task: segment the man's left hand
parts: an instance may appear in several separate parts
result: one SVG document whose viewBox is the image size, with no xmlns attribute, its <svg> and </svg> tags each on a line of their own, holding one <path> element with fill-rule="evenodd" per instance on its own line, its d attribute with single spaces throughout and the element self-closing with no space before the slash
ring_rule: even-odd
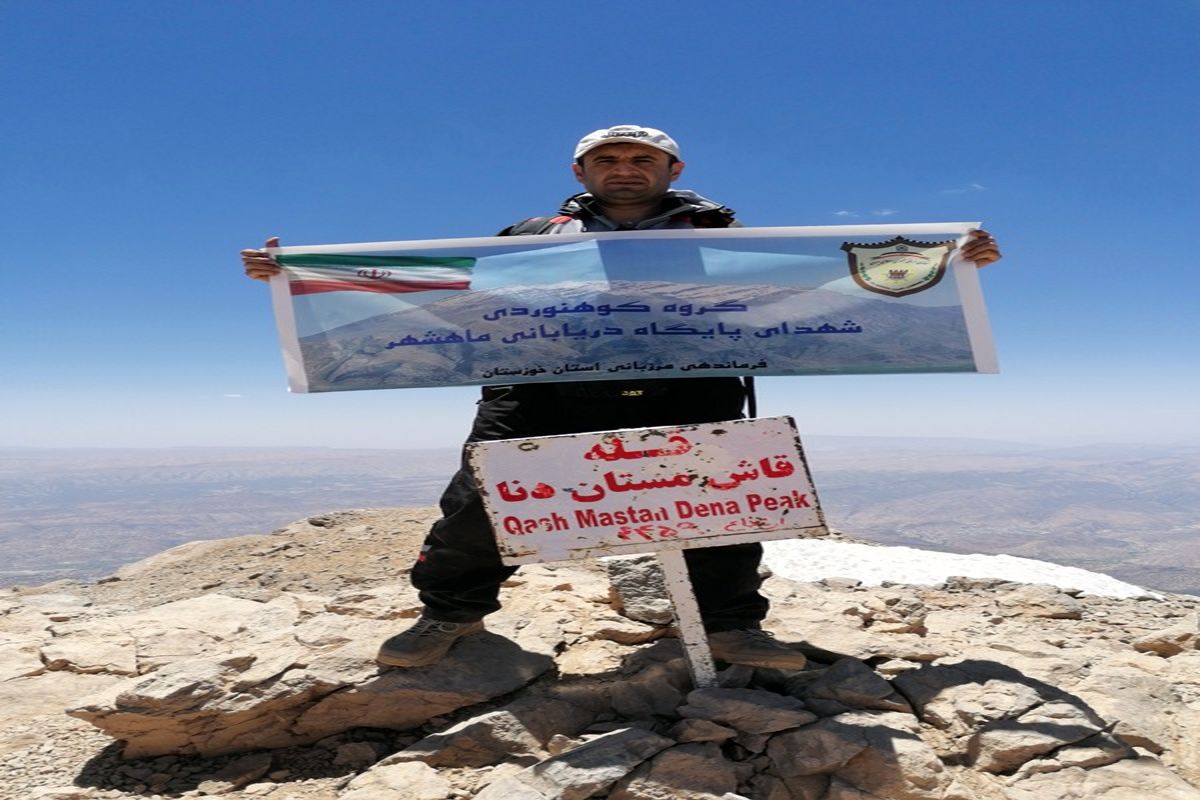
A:
<svg viewBox="0 0 1200 800">
<path fill-rule="evenodd" d="M 996 241 L 986 230 L 978 229 L 970 232 L 970 238 L 960 251 L 962 257 L 975 263 L 976 267 L 981 268 L 997 261 L 1002 257 Z"/>
</svg>

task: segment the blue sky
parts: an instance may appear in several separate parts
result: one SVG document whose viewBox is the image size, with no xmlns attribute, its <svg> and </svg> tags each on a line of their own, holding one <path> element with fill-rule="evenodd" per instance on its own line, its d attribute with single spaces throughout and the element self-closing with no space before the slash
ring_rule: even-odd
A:
<svg viewBox="0 0 1200 800">
<path fill-rule="evenodd" d="M 395 447 L 454 446 L 466 432 L 476 389 L 402 390 L 289 396 L 265 286 L 242 277 L 236 251 L 278 234 L 287 245 L 487 235 L 519 218 L 552 212 L 576 187 L 568 169 L 573 142 L 594 127 L 631 122 L 664 128 L 680 141 L 688 166 L 680 183 L 736 208 L 745 224 L 769 226 L 983 219 L 1007 256 L 981 276 L 1003 374 L 777 378 L 760 381 L 760 413 L 795 415 L 803 433 L 1003 438 L 1030 441 L 1200 442 L 1197 269 L 1189 244 L 1197 225 L 1200 4 L 1196 0 L 1016 2 L 789 2 L 573 5 L 554 2 L 66 2 L 9 0 L 0 5 L 0 280 L 3 330 L 0 446 L 317 445 Z"/>
</svg>

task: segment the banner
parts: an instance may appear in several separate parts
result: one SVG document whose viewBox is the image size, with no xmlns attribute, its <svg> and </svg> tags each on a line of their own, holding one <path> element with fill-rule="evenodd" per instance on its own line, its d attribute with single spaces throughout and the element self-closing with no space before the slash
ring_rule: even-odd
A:
<svg viewBox="0 0 1200 800">
<path fill-rule="evenodd" d="M 898 225 L 670 230 L 437 240 L 275 248 L 270 251 L 285 269 L 272 282 L 272 295 L 291 391 L 307 392 L 506 383 L 743 375 L 796 375 L 998 371 L 975 266 L 955 257 L 965 234 L 979 223 Z"/>
<path fill-rule="evenodd" d="M 467 459 L 483 498 L 505 564 L 523 564 L 630 553 L 688 549 L 805 536 L 822 536 L 828 533 L 793 421 L 787 416 L 702 424 L 467 443 Z"/>
</svg>

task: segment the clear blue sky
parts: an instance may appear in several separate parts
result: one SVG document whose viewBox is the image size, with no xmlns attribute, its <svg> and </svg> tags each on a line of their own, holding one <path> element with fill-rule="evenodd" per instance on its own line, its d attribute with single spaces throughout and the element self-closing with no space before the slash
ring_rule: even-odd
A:
<svg viewBox="0 0 1200 800">
<path fill-rule="evenodd" d="M 1200 441 L 1199 266 L 1191 244 L 1197 229 L 1200 4 L 1196 0 L 912 1 L 691 3 L 140 2 L 9 0 L 0 4 L 0 322 L 3 334 L 0 445 L 65 446 L 254 445 L 451 446 L 465 435 L 477 389 L 403 390 L 287 395 L 266 286 L 242 277 L 236 251 L 278 234 L 286 245 L 487 235 L 517 219 L 550 212 L 577 187 L 568 172 L 572 143 L 590 129 L 628 121 L 662 128 L 680 140 L 688 166 L 680 185 L 735 207 L 750 226 L 983 219 L 1007 255 L 982 276 L 1003 374 L 767 379 L 760 382 L 761 413 L 792 413 L 805 433 L 1130 441 Z"/>
</svg>

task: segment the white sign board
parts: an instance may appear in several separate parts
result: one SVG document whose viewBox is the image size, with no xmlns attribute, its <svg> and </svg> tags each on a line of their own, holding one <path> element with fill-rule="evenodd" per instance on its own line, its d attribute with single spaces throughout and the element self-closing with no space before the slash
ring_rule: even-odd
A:
<svg viewBox="0 0 1200 800">
<path fill-rule="evenodd" d="M 827 533 L 793 421 L 789 416 L 672 427 L 638 429 L 470 443 L 467 456 L 492 521 L 503 562 L 512 565 L 642 552 L 678 550 Z"/>
</svg>

